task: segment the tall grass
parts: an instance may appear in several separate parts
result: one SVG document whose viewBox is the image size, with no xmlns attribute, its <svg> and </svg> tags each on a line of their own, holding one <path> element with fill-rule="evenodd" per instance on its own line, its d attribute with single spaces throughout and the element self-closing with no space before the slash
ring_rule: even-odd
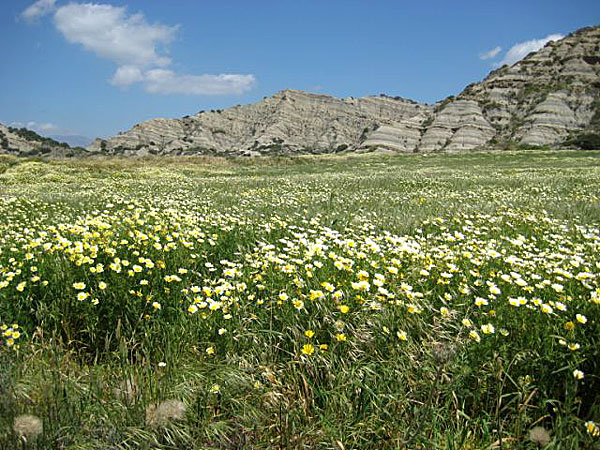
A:
<svg viewBox="0 0 600 450">
<path fill-rule="evenodd" d="M 598 347 L 600 294 L 598 152 L 509 152 L 450 155 L 373 156 L 261 159 L 121 159 L 48 162 L 0 159 L 0 324 L 5 326 L 0 344 L 0 448 L 335 448 L 539 448 L 529 433 L 537 426 L 551 434 L 545 448 L 594 448 L 600 420 Z M 39 435 L 26 435 L 15 424 L 23 414 L 38 417 L 44 425 Z"/>
</svg>

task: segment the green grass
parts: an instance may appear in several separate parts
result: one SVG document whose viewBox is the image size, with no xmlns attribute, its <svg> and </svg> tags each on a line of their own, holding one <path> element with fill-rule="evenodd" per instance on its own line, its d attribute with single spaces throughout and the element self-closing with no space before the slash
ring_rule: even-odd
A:
<svg viewBox="0 0 600 450">
<path fill-rule="evenodd" d="M 539 448 L 528 436 L 532 427 L 543 426 L 552 436 L 546 448 L 597 448 L 594 425 L 600 422 L 599 306 L 600 302 L 600 151 L 522 151 L 399 156 L 363 155 L 244 159 L 192 158 L 93 159 L 66 161 L 0 159 L 0 325 L 6 325 L 0 340 L 0 448 L 313 448 L 332 449 L 369 448 Z M 26 413 L 40 417 L 44 431 L 26 442 L 13 431 L 14 419 Z M 184 404 L 178 412 L 159 405 L 169 399 Z"/>
</svg>

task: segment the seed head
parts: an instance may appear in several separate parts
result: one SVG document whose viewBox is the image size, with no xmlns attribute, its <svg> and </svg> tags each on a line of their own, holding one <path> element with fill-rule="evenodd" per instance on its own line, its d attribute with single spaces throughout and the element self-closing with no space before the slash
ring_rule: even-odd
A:
<svg viewBox="0 0 600 450">
<path fill-rule="evenodd" d="M 170 399 L 158 404 L 152 404 L 147 407 L 146 412 L 146 423 L 152 428 L 164 426 L 170 421 L 184 419 L 186 408 L 183 402 L 174 399 Z"/>
<path fill-rule="evenodd" d="M 434 358 L 438 363 L 442 364 L 446 363 L 454 357 L 455 352 L 455 348 L 450 344 L 443 343 L 439 343 L 434 346 L 432 350 L 432 354 Z"/>
<path fill-rule="evenodd" d="M 30 415 L 21 415 L 16 417 L 13 424 L 13 430 L 22 440 L 26 442 L 35 440 L 43 431 L 43 427 L 42 420 L 36 416 Z"/>
<path fill-rule="evenodd" d="M 540 448 L 545 447 L 549 443 L 551 439 L 550 434 L 545 428 L 540 426 L 536 426 L 529 431 L 529 439 L 534 443 Z"/>
</svg>

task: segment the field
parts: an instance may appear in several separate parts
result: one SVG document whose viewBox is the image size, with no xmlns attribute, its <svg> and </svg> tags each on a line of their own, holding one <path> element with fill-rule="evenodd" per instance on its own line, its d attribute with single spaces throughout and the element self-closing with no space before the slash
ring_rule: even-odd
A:
<svg viewBox="0 0 600 450">
<path fill-rule="evenodd" d="M 523 151 L 399 156 L 380 155 L 247 159 L 100 159 L 52 161 L 0 158 L 0 448 L 79 449 L 305 448 L 311 449 L 406 448 L 475 449 L 600 448 L 600 151 Z"/>
</svg>

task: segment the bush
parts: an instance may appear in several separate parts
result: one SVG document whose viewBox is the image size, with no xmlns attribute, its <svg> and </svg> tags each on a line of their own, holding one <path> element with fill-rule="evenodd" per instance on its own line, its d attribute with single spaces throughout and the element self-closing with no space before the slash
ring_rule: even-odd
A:
<svg viewBox="0 0 600 450">
<path fill-rule="evenodd" d="M 564 145 L 572 145 L 580 148 L 586 150 L 600 149 L 600 134 L 594 133 L 584 133 L 576 136 L 565 141 Z"/>
</svg>

